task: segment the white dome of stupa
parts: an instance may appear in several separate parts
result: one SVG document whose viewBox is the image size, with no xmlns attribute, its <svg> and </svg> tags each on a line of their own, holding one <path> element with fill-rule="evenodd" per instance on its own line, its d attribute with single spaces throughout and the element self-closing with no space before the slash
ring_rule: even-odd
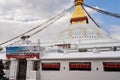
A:
<svg viewBox="0 0 120 80">
<path fill-rule="evenodd" d="M 76 23 L 78 24 L 73 24 L 70 26 L 65 30 L 61 32 L 57 35 L 56 40 L 89 40 L 104 39 L 110 39 L 110 38 L 109 34 L 96 26 L 94 26 L 90 24 L 84 24 Z"/>
<path fill-rule="evenodd" d="M 71 25 L 69 26 L 68 27 L 68 28 L 63 31 L 59 32 L 56 36 L 54 40 L 57 41 L 67 42 L 68 43 L 77 41 L 80 42 L 93 42 L 91 41 L 96 42 L 102 42 L 100 41 L 104 42 L 111 41 L 112 39 L 111 35 L 105 31 L 103 30 L 105 29 L 100 28 L 95 25 L 90 24 L 88 19 L 89 19 L 86 13 L 83 8 L 81 3 L 85 2 L 82 0 L 75 0 L 75 9 L 72 16 L 70 20 Z"/>
</svg>

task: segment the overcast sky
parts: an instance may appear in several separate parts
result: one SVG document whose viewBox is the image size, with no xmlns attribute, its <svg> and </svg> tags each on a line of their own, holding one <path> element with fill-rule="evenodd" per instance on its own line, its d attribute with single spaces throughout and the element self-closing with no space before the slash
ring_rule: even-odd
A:
<svg viewBox="0 0 120 80">
<path fill-rule="evenodd" d="M 61 12 L 67 8 L 68 8 L 73 4 L 74 0 L 0 0 L 0 34 L 1 38 L 0 39 L 0 43 L 1 43 L 22 33 L 30 29 L 35 27 L 45 21 Z M 71 17 L 72 11 L 70 11 L 70 12 L 66 14 L 66 16 L 61 19 L 54 24 L 50 27 L 46 29 L 40 33 L 36 35 L 31 39 L 37 41 L 37 39 L 43 40 L 47 40 L 50 39 L 56 35 L 59 31 L 63 30 L 68 27 L 70 26 L 69 20 Z M 93 11 L 87 8 L 88 12 L 90 12 L 92 16 L 94 16 L 98 22 L 99 23 L 106 29 L 110 28 L 109 29 L 110 32 L 119 35 L 120 27 L 119 19 L 114 19 L 116 18 L 102 16 L 103 15 L 96 13 L 98 12 L 93 12 Z M 94 7 L 98 7 L 98 8 L 113 12 L 118 13 L 120 13 L 120 7 L 119 5 L 120 1 L 118 0 L 116 2 L 113 0 L 85 0 L 85 3 Z M 114 2 L 114 6 L 113 4 Z"/>
</svg>

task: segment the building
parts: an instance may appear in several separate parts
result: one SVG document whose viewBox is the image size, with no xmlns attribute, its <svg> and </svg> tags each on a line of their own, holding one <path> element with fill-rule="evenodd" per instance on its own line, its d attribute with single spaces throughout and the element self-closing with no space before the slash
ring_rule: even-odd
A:
<svg viewBox="0 0 120 80">
<path fill-rule="evenodd" d="M 75 9 L 73 13 L 72 17 L 70 21 L 71 22 L 71 26 L 67 29 L 61 32 L 56 36 L 56 40 L 54 44 L 54 46 L 46 47 L 41 47 L 39 44 L 28 43 L 26 39 L 23 40 L 22 44 L 18 44 L 6 47 L 6 51 L 9 65 L 7 68 L 6 72 L 6 76 L 11 80 L 62 80 L 76 80 L 80 79 L 85 80 L 96 80 L 100 79 L 105 80 L 119 80 L 120 78 L 120 41 L 112 38 L 111 37 L 110 35 L 100 28 L 96 26 L 94 26 L 90 24 L 89 23 L 88 17 L 83 8 L 83 6 L 84 0 L 75 0 Z M 61 42 L 64 41 L 64 43 Z"/>
</svg>

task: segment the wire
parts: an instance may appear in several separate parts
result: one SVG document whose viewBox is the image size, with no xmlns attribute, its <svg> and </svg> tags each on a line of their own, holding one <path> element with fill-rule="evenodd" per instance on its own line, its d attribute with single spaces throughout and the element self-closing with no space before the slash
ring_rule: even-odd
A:
<svg viewBox="0 0 120 80">
<path fill-rule="evenodd" d="M 100 28 L 101 28 L 97 23 L 91 16 L 83 6 L 82 7 L 90 19 Z"/>
<path fill-rule="evenodd" d="M 85 4 L 83 4 L 83 5 L 92 9 L 103 14 L 105 14 L 113 17 L 120 18 L 120 14 L 110 12 L 96 8 L 90 6 Z"/>
<path fill-rule="evenodd" d="M 93 20 L 93 17 L 88 13 L 86 9 L 82 6 L 82 7 L 88 16 L 96 25 L 97 26 L 101 29 L 101 28 L 108 34 L 111 39 L 113 39 L 113 37 L 116 38 L 115 36 L 111 37 L 110 35 L 112 34 L 103 27 L 96 22 L 94 18 Z"/>
<path fill-rule="evenodd" d="M 67 12 L 70 10 L 75 6 L 73 4 L 73 6 L 65 10 L 59 14 L 51 18 L 39 25 L 34 28 L 31 29 L 17 36 L 2 43 L 0 43 L 0 45 L 2 45 L 12 41 L 30 32 L 31 32 L 36 29 L 40 27 L 49 22 L 50 22 L 48 25 L 44 26 L 43 28 L 38 30 L 29 36 L 32 36 L 43 30 L 48 27 L 48 26 L 52 24 L 65 15 L 63 14 Z M 99 9 L 95 8 L 85 4 L 82 4 L 85 6 L 97 11 L 98 12 L 102 13 L 103 14 L 109 15 L 117 18 L 120 18 L 120 14 L 113 13 Z M 84 8 L 83 6 L 82 6 L 85 11 L 87 14 L 96 25 L 100 28 L 101 28 L 97 23 L 89 14 Z M 54 21 L 51 20 L 56 20 Z M 56 18 L 57 16 L 58 18 Z M 53 21 L 51 22 L 49 21 Z M 60 17 L 58 17 L 58 16 L 59 16 Z"/>
<path fill-rule="evenodd" d="M 38 30 L 32 34 L 31 33 L 30 37 L 36 34 L 45 29 L 57 21 L 69 12 L 74 6 L 73 4 L 73 6 L 66 10 L 66 12 L 62 14 L 52 21 L 48 24 L 42 28 Z"/>
<path fill-rule="evenodd" d="M 72 7 L 71 7 L 67 9 L 66 9 L 57 15 L 51 18 L 39 25 L 34 28 L 27 31 L 13 38 L 6 41 L 2 43 L 0 43 L 0 45 L 3 45 L 16 39 L 30 32 L 31 32 L 36 29 L 49 22 L 52 20 L 53 20 L 57 17 L 64 13 L 69 11 L 70 10 L 75 6 L 73 4 Z"/>
</svg>

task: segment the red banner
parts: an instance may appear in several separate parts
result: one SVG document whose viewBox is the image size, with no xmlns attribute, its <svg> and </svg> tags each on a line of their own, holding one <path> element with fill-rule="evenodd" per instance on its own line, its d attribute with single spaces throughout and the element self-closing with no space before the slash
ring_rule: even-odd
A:
<svg viewBox="0 0 120 80">
<path fill-rule="evenodd" d="M 22 59 L 25 58 L 35 58 L 39 59 L 40 58 L 39 53 L 35 54 L 7 54 L 6 56 L 8 59 L 13 58 L 21 59 L 22 57 Z"/>
</svg>

